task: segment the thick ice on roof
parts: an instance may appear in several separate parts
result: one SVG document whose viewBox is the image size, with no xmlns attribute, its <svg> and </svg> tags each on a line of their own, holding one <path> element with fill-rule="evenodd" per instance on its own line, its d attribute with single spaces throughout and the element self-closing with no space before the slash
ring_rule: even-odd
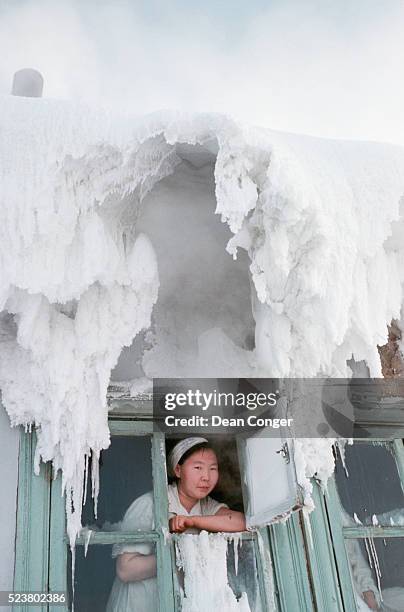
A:
<svg viewBox="0 0 404 612">
<path fill-rule="evenodd" d="M 366 360 L 372 376 L 381 374 L 377 345 L 385 342 L 387 323 L 400 316 L 403 303 L 404 259 L 404 148 L 382 144 L 324 140 L 238 125 L 225 116 L 161 113 L 143 118 L 117 118 L 67 103 L 6 97 L 0 100 L 1 219 L 0 228 L 0 302 L 1 320 L 0 382 L 4 402 L 13 424 L 36 423 L 38 438 L 37 459 L 53 460 L 56 468 L 61 468 L 68 493 L 73 495 L 73 511 L 68 494 L 69 531 L 72 541 L 80 525 L 80 500 L 83 483 L 84 456 L 109 446 L 106 395 L 110 374 L 123 348 L 154 321 L 147 349 L 142 356 L 142 375 L 164 375 L 170 355 L 170 376 L 209 376 L 210 368 L 227 376 L 286 376 L 347 375 L 346 359 Z M 176 212 L 204 206 L 203 189 L 210 202 L 215 191 L 216 211 L 228 227 L 228 250 L 235 258 L 243 249 L 248 256 L 253 289 L 251 310 L 245 311 L 249 301 L 248 276 L 241 260 L 234 262 L 235 271 L 213 279 L 214 265 L 220 255 L 208 259 L 212 249 L 207 248 L 204 266 L 197 258 L 187 266 L 187 276 L 175 272 L 170 293 L 170 267 L 163 261 L 157 240 L 167 238 L 169 223 L 152 236 L 153 214 L 147 220 L 147 206 L 161 194 L 158 206 L 169 205 L 174 190 L 182 187 L 182 199 Z M 205 234 L 199 232 L 200 224 L 194 223 L 195 234 L 182 238 L 201 246 L 215 242 L 212 237 L 220 234 L 225 257 L 225 231 L 204 226 Z M 187 289 L 200 291 L 206 285 L 204 299 L 209 313 L 195 307 Z M 197 205 L 185 181 L 199 180 Z M 189 304 L 174 317 L 168 308 Z M 184 332 L 183 317 L 192 310 L 198 318 L 188 317 Z M 185 261 L 173 248 L 172 261 Z M 157 299 L 160 274 L 162 304 Z M 222 296 L 226 307 L 218 311 Z M 255 324 L 255 344 L 251 339 Z"/>
</svg>

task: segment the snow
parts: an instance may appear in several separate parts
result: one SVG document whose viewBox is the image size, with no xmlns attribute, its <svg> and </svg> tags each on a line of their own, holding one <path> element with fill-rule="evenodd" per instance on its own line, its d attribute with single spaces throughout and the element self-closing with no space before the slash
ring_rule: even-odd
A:
<svg viewBox="0 0 404 612">
<path fill-rule="evenodd" d="M 324 487 L 335 468 L 335 461 L 332 449 L 336 441 L 334 438 L 318 439 L 302 438 L 295 440 L 295 448 L 294 452 L 297 476 L 297 481 L 302 488 L 305 510 L 309 512 L 314 509 L 314 503 L 312 497 L 313 485 L 311 479 L 314 478 Z"/>
<path fill-rule="evenodd" d="M 204 530 L 198 535 L 184 534 L 176 539 L 176 554 L 177 566 L 184 571 L 184 590 L 181 608 L 183 612 L 198 612 L 202 610 L 224 610 L 228 612 L 251 612 L 247 596 L 244 592 L 238 601 L 228 583 L 227 570 L 227 552 L 228 540 L 221 534 L 209 534 Z"/>
<path fill-rule="evenodd" d="M 373 377 L 381 374 L 377 345 L 385 342 L 387 324 L 403 315 L 404 245 L 400 237 L 403 229 L 404 149 L 391 145 L 323 140 L 239 125 L 225 116 L 208 114 L 158 113 L 144 118 L 118 117 L 69 103 L 6 97 L 0 99 L 1 134 L 0 313 L 0 384 L 5 405 L 13 425 L 35 425 L 38 440 L 36 460 L 53 461 L 55 472 L 61 468 L 67 496 L 68 533 L 72 544 L 80 528 L 85 466 L 91 453 L 95 459 L 109 444 L 106 393 L 113 367 L 116 380 L 142 379 L 139 387 L 146 391 L 151 376 L 254 376 L 259 377 L 348 376 L 347 359 L 365 360 Z M 305 441 L 297 449 L 299 481 L 305 489 L 307 507 L 311 507 L 309 475 L 325 482 L 333 469 L 330 441 Z M 93 494 L 97 493 L 97 460 L 93 460 Z"/>
</svg>

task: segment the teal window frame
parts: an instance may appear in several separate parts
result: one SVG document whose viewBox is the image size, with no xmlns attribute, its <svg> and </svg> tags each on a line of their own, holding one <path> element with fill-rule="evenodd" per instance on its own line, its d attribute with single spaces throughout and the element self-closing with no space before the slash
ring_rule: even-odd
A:
<svg viewBox="0 0 404 612">
<path fill-rule="evenodd" d="M 42 464 L 38 477 L 33 472 L 36 438 L 34 434 L 23 432 L 19 462 L 19 483 L 18 492 L 16 556 L 14 589 L 25 591 L 67 591 L 68 557 L 68 545 L 65 521 L 65 500 L 61 490 L 61 477 L 53 478 L 51 464 Z M 175 569 L 175 537 L 168 541 L 165 536 L 168 531 L 168 509 L 165 446 L 165 434 L 153 431 L 153 424 L 148 415 L 133 416 L 133 405 L 131 412 L 127 407 L 120 415 L 111 415 L 109 422 L 111 436 L 150 436 L 152 447 L 152 465 L 155 514 L 155 529 L 150 532 L 127 533 L 119 532 L 92 532 L 89 542 L 86 542 L 86 534 L 79 535 L 75 546 L 110 545 L 116 543 L 150 540 L 156 542 L 158 563 L 159 612 L 179 612 L 181 597 Z M 260 596 L 264 610 L 271 610 L 274 587 L 269 530 L 265 527 L 257 532 L 245 532 L 242 539 L 253 541 L 254 545 Z M 68 612 L 69 607 L 45 605 L 35 607 L 36 611 Z M 20 605 L 12 609 L 19 612 L 30 610 L 29 606 Z"/>
<path fill-rule="evenodd" d="M 343 526 L 341 520 L 340 505 L 335 478 L 334 476 L 330 482 L 324 500 L 329 519 L 330 528 L 336 552 L 338 573 L 340 578 L 342 596 L 346 609 L 356 610 L 356 606 L 349 565 L 349 560 L 346 551 L 344 541 L 347 539 L 381 538 L 386 539 L 400 537 L 404 538 L 404 526 L 363 526 L 359 525 L 351 526 Z M 404 441 L 400 439 L 391 440 L 381 439 L 375 442 L 390 448 L 396 461 L 399 478 L 404 491 Z M 368 439 L 353 441 L 357 444 L 362 444 L 369 443 Z"/>
<path fill-rule="evenodd" d="M 167 496 L 165 492 L 166 485 L 165 478 L 165 447 L 163 434 L 153 432 L 152 423 L 139 421 L 118 421 L 110 420 L 110 426 L 111 436 L 150 436 L 151 442 L 153 486 L 155 527 L 152 531 L 148 532 L 127 533 L 123 532 L 107 532 L 99 531 L 92 533 L 88 545 L 108 545 L 120 543 L 134 543 L 138 541 L 150 541 L 155 542 L 157 550 L 157 577 L 159 596 L 159 612 L 174 612 L 174 592 L 171 567 L 171 552 L 165 541 L 165 535 L 168 529 L 168 507 Z M 86 538 L 81 535 L 77 540 L 76 546 L 85 546 Z"/>
<path fill-rule="evenodd" d="M 343 527 L 337 513 L 338 499 L 334 478 L 330 478 L 326 492 L 313 480 L 313 495 L 316 508 L 306 519 L 301 511 L 291 516 L 287 522 L 264 527 L 255 533 L 246 533 L 244 538 L 254 540 L 259 587 L 264 609 L 285 612 L 323 610 L 338 612 L 356 609 L 348 561 L 344 544 L 344 537 L 393 537 L 404 536 L 404 527 L 369 528 Z M 54 479 L 50 464 L 41 464 L 39 476 L 34 475 L 35 433 L 23 433 L 20 446 L 15 572 L 14 589 L 21 591 L 67 591 L 67 542 L 65 524 L 65 500 L 61 493 L 61 477 Z M 176 579 L 174 541 L 167 542 L 164 536 L 168 529 L 168 507 L 166 482 L 164 434 L 154 432 L 148 402 L 134 407 L 133 402 L 126 402 L 124 408 L 110 418 L 111 435 L 150 435 L 152 440 L 153 478 L 156 513 L 156 529 L 146 535 L 103 532 L 93 532 L 88 546 L 145 539 L 145 535 L 157 543 L 158 550 L 158 574 L 161 612 L 179 612 L 180 594 Z M 393 442 L 401 479 L 404 483 L 404 452 L 402 439 Z M 36 611 L 59 612 L 69 607 L 49 606 L 31 608 Z M 29 606 L 20 605 L 13 608 L 17 612 L 30 610 Z M 79 536 L 77 546 L 85 545 L 85 536 Z"/>
<path fill-rule="evenodd" d="M 61 478 L 54 479 L 51 463 L 41 463 L 38 476 L 34 474 L 34 464 L 36 441 L 35 432 L 27 433 L 23 429 L 21 433 L 18 472 L 16 538 L 14 577 L 13 589 L 18 592 L 37 591 L 46 592 L 65 591 L 66 580 L 65 571 L 68 549 L 56 550 L 55 543 L 65 528 L 65 516 L 64 499 L 61 492 Z M 32 610 L 39 612 L 60 612 L 66 608 L 62 606 L 42 605 L 30 606 L 26 604 L 13 605 L 13 612 L 26 612 Z"/>
</svg>

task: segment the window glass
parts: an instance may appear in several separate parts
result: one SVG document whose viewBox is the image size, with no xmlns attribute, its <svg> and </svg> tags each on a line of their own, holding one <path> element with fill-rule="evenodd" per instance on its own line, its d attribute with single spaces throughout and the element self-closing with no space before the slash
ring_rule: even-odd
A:
<svg viewBox="0 0 404 612">
<path fill-rule="evenodd" d="M 251 612 L 262 612 L 262 608 L 257 575 L 257 569 L 255 553 L 255 546 L 253 541 L 242 540 L 238 541 L 236 539 L 232 542 L 228 542 L 227 561 L 227 575 L 229 584 L 238 602 L 243 595 L 246 594 L 249 607 Z"/>
<path fill-rule="evenodd" d="M 343 524 L 347 526 L 354 526 L 357 522 L 354 515 L 364 524 L 369 525 L 377 523 L 384 526 L 397 525 L 404 525 L 404 496 L 396 461 L 393 452 L 393 448 L 390 444 L 372 443 L 357 443 L 353 445 L 345 445 L 345 468 L 340 457 L 336 461 L 336 481 L 343 517 Z"/>
<path fill-rule="evenodd" d="M 291 449 L 291 441 L 286 442 L 279 438 L 272 438 L 255 436 L 248 439 L 243 443 L 245 494 L 248 499 L 246 510 L 247 527 L 257 527 L 267 525 L 280 516 L 284 517 L 293 511 L 301 507 L 302 502 L 297 484 L 293 456 Z"/>
<path fill-rule="evenodd" d="M 404 538 L 369 538 L 365 539 L 346 539 L 345 543 L 356 597 L 358 610 L 365 611 L 369 609 L 380 610 L 387 612 L 402 612 L 404 608 Z"/>
<path fill-rule="evenodd" d="M 87 526 L 108 531 L 120 529 L 122 519 L 134 500 L 153 489 L 152 473 L 151 442 L 150 436 L 112 436 L 110 447 L 101 453 L 100 464 L 100 490 L 98 498 L 98 508 L 97 519 L 94 518 L 93 503 L 91 496 L 91 477 L 88 478 L 87 497 L 83 512 L 82 523 Z M 138 529 L 146 529 L 143 525 Z"/>
<path fill-rule="evenodd" d="M 255 612 L 263 612 L 260 595 L 254 544 L 253 540 L 245 541 L 230 540 L 223 534 L 202 532 L 198 535 L 184 534 L 176 537 L 176 549 L 177 579 L 181 593 L 181 612 L 190 612 L 198 610 L 214 610 L 217 602 L 221 602 L 223 611 L 230 612 L 244 611 Z"/>
<path fill-rule="evenodd" d="M 76 546 L 74 602 L 74 612 L 130 612 L 134 610 L 138 612 L 158 612 L 158 594 L 157 581 L 155 575 L 141 580 L 139 572 L 146 571 L 151 572 L 156 565 L 155 558 L 155 547 L 153 543 L 136 543 L 120 545 L 123 550 L 119 551 L 108 545 L 90 545 L 85 556 L 84 546 Z M 133 555 L 127 562 L 135 561 L 129 569 L 136 578 L 123 581 L 118 577 L 116 569 L 118 560 L 117 551 L 124 555 L 124 550 L 129 556 L 138 551 L 137 559 Z M 73 599 L 71 569 L 71 559 L 69 555 L 69 574 L 68 581 L 69 585 L 70 601 Z"/>
</svg>

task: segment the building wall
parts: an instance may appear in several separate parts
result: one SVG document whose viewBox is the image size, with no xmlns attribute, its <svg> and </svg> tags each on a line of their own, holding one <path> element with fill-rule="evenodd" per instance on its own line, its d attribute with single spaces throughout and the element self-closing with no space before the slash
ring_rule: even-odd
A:
<svg viewBox="0 0 404 612">
<path fill-rule="evenodd" d="M 0 515 L 0 590 L 12 590 L 13 584 L 15 549 L 16 513 L 19 439 L 20 430 L 16 428 L 11 428 L 9 418 L 4 408 L 0 403 L 0 480 L 1 492 Z M 6 612 L 7 608 L 1 608 Z"/>
</svg>

